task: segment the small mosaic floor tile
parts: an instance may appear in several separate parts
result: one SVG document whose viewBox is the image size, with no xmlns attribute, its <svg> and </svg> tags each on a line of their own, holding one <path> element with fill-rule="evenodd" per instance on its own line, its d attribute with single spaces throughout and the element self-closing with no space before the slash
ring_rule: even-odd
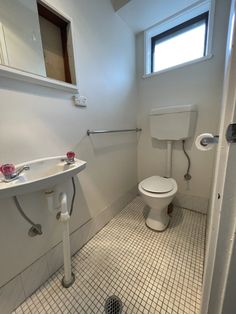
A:
<svg viewBox="0 0 236 314">
<path fill-rule="evenodd" d="M 200 213 L 176 207 L 174 209 L 169 227 L 163 232 L 156 232 L 146 228 L 144 216 L 147 209 L 141 198 L 137 197 L 113 219 L 78 252 L 73 256 L 72 265 L 76 280 L 72 287 L 66 289 L 61 286 L 61 281 L 63 274 L 62 268 L 56 273 L 18 308 L 12 314 L 19 314 L 38 313 L 42 314 L 59 313 L 67 314 L 72 313 L 88 314 L 97 313 L 105 313 L 105 305 L 107 298 L 113 295 L 119 298 L 122 303 L 122 313 L 187 314 L 195 314 L 199 313 L 201 294 L 203 270 L 206 216 Z M 117 314 L 113 310 L 112 314 Z"/>
</svg>

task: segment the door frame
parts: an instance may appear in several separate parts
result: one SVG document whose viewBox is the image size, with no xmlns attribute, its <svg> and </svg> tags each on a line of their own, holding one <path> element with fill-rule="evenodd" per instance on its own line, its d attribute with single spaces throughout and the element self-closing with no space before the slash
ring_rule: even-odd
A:
<svg viewBox="0 0 236 314">
<path fill-rule="evenodd" d="M 208 221 L 209 231 L 208 229 L 207 240 L 206 256 L 203 281 L 203 290 L 201 304 L 201 314 L 212 314 L 210 306 L 211 297 L 215 297 L 213 301 L 217 303 L 215 314 L 221 314 L 223 306 L 224 297 L 230 261 L 232 251 L 233 241 L 232 241 L 235 230 L 235 221 L 229 221 L 229 233 L 224 237 L 219 238 L 220 224 L 224 210 L 223 206 L 226 178 L 226 174 L 230 149 L 230 145 L 226 140 L 225 133 L 229 124 L 233 122 L 234 117 L 236 93 L 236 47 L 233 46 L 236 44 L 236 20 L 235 16 L 236 12 L 236 0 L 231 0 L 231 4 L 227 39 L 225 59 L 225 66 L 223 90 L 221 116 L 219 132 L 219 141 L 217 151 L 213 184 Z M 228 254 L 224 257 L 224 268 L 221 274 L 216 274 L 214 273 L 216 262 L 217 253 L 219 253 L 217 245 L 219 241 L 223 242 L 227 247 Z M 217 283 L 217 295 L 212 296 L 211 294 L 213 286 Z M 233 211 L 231 216 L 233 217 L 235 213 Z"/>
</svg>

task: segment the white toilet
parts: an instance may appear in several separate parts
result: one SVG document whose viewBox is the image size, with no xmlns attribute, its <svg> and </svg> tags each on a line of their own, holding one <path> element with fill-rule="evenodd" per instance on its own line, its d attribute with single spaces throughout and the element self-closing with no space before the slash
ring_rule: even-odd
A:
<svg viewBox="0 0 236 314">
<path fill-rule="evenodd" d="M 167 207 L 172 201 L 177 191 L 177 184 L 175 180 L 171 178 L 166 178 L 158 176 L 153 176 L 146 179 L 139 183 L 139 191 L 142 197 L 146 204 L 150 207 L 150 211 L 146 219 L 146 225 L 152 229 L 159 231 L 162 231 L 166 229 L 169 223 L 170 218 L 167 212 Z"/>
<path fill-rule="evenodd" d="M 178 189 L 176 181 L 171 177 L 172 159 L 172 141 L 181 140 L 191 137 L 194 132 L 197 114 L 196 106 L 192 105 L 187 105 L 185 106 L 167 107 L 163 108 L 153 109 L 150 114 L 150 126 L 151 136 L 159 140 L 163 140 L 167 141 L 166 173 L 165 177 L 157 176 L 152 176 L 140 182 L 138 187 L 141 195 L 144 201 L 150 208 L 150 210 L 146 219 L 146 225 L 152 229 L 158 231 L 164 231 L 168 226 L 170 218 L 167 212 L 167 207 L 172 201 Z"/>
</svg>

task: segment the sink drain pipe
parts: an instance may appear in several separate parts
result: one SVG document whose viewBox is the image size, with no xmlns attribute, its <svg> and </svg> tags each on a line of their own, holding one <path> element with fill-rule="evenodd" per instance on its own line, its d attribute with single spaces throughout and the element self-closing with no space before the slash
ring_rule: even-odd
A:
<svg viewBox="0 0 236 314">
<path fill-rule="evenodd" d="M 63 247 L 64 267 L 64 276 L 62 280 L 62 283 L 63 287 L 67 288 L 71 286 L 74 282 L 75 281 L 75 277 L 73 273 L 72 274 L 71 263 L 70 240 L 69 227 L 70 214 L 69 213 L 67 203 L 67 197 L 66 193 L 62 192 L 60 195 L 61 210 L 60 217 L 60 221 L 62 224 L 62 237 Z"/>
</svg>

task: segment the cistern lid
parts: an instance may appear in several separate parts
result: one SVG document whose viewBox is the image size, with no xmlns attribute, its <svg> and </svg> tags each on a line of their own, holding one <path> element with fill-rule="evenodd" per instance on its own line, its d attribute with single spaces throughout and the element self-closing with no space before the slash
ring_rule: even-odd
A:
<svg viewBox="0 0 236 314">
<path fill-rule="evenodd" d="M 142 181 L 141 184 L 142 188 L 148 192 L 155 193 L 167 193 L 173 190 L 173 188 L 174 188 L 172 179 L 158 176 L 152 176 Z"/>
</svg>

